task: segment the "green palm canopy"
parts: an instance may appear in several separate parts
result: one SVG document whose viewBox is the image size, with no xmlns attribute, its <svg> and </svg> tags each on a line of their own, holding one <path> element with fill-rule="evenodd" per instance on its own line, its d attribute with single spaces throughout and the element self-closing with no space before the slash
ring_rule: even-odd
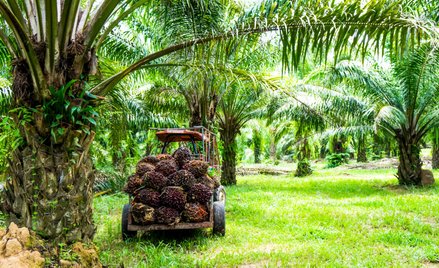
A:
<svg viewBox="0 0 439 268">
<path fill-rule="evenodd" d="M 351 63 L 338 65 L 333 71 L 336 76 L 345 79 L 357 89 L 353 93 L 367 102 L 363 117 L 372 114 L 375 122 L 375 127 L 396 140 L 399 148 L 399 163 L 397 177 L 401 185 L 422 185 L 422 163 L 420 157 L 420 143 L 426 134 L 439 126 L 439 108 L 438 104 L 439 98 L 439 81 L 437 80 L 439 59 L 439 52 L 436 44 L 428 44 L 407 55 L 400 61 L 393 64 L 391 70 L 384 70 L 378 67 L 368 69 Z M 347 106 L 341 103 L 340 107 Z"/>
</svg>

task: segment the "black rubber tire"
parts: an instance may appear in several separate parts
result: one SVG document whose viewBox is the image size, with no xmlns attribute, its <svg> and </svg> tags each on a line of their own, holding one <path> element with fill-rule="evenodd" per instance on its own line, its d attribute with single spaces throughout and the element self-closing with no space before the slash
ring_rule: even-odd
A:
<svg viewBox="0 0 439 268">
<path fill-rule="evenodd" d="M 223 201 L 225 203 L 226 198 L 226 194 L 225 190 L 223 186 L 219 186 L 219 187 L 215 189 L 214 194 L 214 202 L 219 201 Z"/>
<path fill-rule="evenodd" d="M 128 220 L 130 208 L 130 204 L 125 204 L 123 208 L 122 215 L 121 227 L 122 229 L 122 238 L 124 241 L 130 238 L 132 238 L 136 236 L 137 232 L 135 231 L 129 231 L 128 228 Z"/>
<path fill-rule="evenodd" d="M 214 212 L 213 219 L 213 234 L 224 236 L 225 234 L 225 203 L 222 201 L 217 201 L 213 203 L 213 214 Z"/>
</svg>

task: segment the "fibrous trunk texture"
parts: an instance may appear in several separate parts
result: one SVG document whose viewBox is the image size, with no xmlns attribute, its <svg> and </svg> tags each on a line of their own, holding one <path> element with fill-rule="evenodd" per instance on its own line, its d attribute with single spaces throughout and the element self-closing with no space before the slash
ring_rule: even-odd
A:
<svg viewBox="0 0 439 268">
<path fill-rule="evenodd" d="M 95 48 L 86 48 L 84 35 L 78 33 L 75 38 L 69 41 L 67 47 L 61 47 L 52 68 L 47 64 L 50 60 L 47 51 L 47 44 L 45 40 L 37 41 L 37 35 L 30 38 L 37 57 L 38 63 L 31 59 L 17 58 L 12 61 L 13 86 L 12 86 L 13 106 L 17 112 L 11 113 L 23 141 L 13 153 L 8 173 L 9 179 L 2 194 L 1 210 L 10 216 L 10 220 L 35 230 L 40 235 L 55 243 L 81 241 L 90 241 L 95 231 L 92 219 L 92 188 L 94 181 L 94 175 L 88 149 L 93 141 L 96 113 L 93 109 L 102 98 L 87 92 L 89 75 L 97 75 L 97 58 Z M 29 66 L 39 64 L 44 75 L 44 81 L 34 82 L 42 77 L 32 77 Z"/>
<path fill-rule="evenodd" d="M 422 162 L 420 158 L 420 150 L 419 145 L 413 142 L 412 140 L 403 137 L 398 139 L 399 153 L 399 163 L 397 175 L 398 180 L 400 185 L 421 185 Z"/>
<path fill-rule="evenodd" d="M 312 170 L 311 165 L 309 160 L 305 159 L 298 162 L 297 167 L 295 174 L 296 177 L 303 177 L 312 174 Z"/>
<path fill-rule="evenodd" d="M 299 177 L 303 177 L 312 174 L 312 170 L 310 161 L 309 160 L 311 156 L 311 150 L 308 138 L 305 137 L 299 141 L 297 158 L 298 158 L 298 162 L 297 167 L 295 174 L 295 176 Z"/>
<path fill-rule="evenodd" d="M 271 161 L 276 162 L 277 158 L 276 153 L 276 143 L 275 134 L 276 130 L 275 128 L 271 128 L 270 131 L 270 157 Z"/>
<path fill-rule="evenodd" d="M 222 134 L 221 139 L 223 142 L 223 152 L 222 165 L 221 170 L 222 168 L 221 179 L 221 184 L 226 185 L 234 185 L 237 183 L 236 178 L 236 149 L 235 136 L 233 135 Z"/>
<path fill-rule="evenodd" d="M 365 142 L 365 138 L 364 136 L 360 136 L 358 140 L 357 155 L 357 162 L 367 162 L 366 146 Z"/>
<path fill-rule="evenodd" d="M 215 117 L 218 103 L 220 100 L 220 96 L 214 91 L 208 90 L 204 90 L 211 87 L 208 84 L 209 78 L 205 77 L 205 84 L 203 87 L 195 89 L 196 94 L 191 90 L 183 92 L 184 96 L 185 95 L 189 110 L 190 110 L 191 116 L 189 124 L 190 127 L 201 126 L 205 127 L 209 130 L 211 125 L 215 122 Z M 202 92 L 202 94 L 198 94 Z"/>
<path fill-rule="evenodd" d="M 439 145 L 436 139 L 436 138 L 433 139 L 432 156 L 432 168 L 435 169 L 439 169 Z"/>
<path fill-rule="evenodd" d="M 253 129 L 253 135 L 252 140 L 253 138 L 254 154 L 254 162 L 257 163 L 261 163 L 261 147 L 262 139 L 260 131 L 256 129 Z"/>
<path fill-rule="evenodd" d="M 274 163 L 277 159 L 276 152 L 276 145 L 274 139 L 270 142 L 270 158 Z"/>
<path fill-rule="evenodd" d="M 192 112 L 191 117 L 189 124 L 192 127 L 198 126 L 202 126 L 202 118 L 200 112 L 197 110 L 196 110 Z"/>
<path fill-rule="evenodd" d="M 37 231 L 39 235 L 57 242 L 91 241 L 95 232 L 92 217 L 92 188 L 94 181 L 94 175 L 88 151 L 94 136 L 93 132 L 89 135 L 73 131 L 65 136 L 64 142 L 50 146 L 44 145 L 42 141 L 43 137 L 39 136 L 32 128 L 28 128 L 25 134 L 26 138 L 26 145 L 16 150 L 10 163 L 9 174 L 11 178 L 5 185 L 3 210 L 10 215 L 10 220 Z M 79 141 L 79 145 L 73 145 L 74 140 Z"/>
</svg>

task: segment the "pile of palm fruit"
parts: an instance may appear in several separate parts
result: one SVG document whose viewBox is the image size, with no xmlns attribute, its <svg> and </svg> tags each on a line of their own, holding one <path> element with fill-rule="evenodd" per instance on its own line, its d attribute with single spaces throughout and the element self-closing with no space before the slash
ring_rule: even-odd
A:
<svg viewBox="0 0 439 268">
<path fill-rule="evenodd" d="M 136 173 L 129 178 L 123 190 L 133 197 L 131 205 L 131 214 L 135 223 L 143 225 L 154 224 L 163 224 L 174 225 L 180 222 L 203 222 L 209 220 L 210 212 L 210 204 L 213 190 L 219 186 L 219 182 L 208 175 L 209 163 L 199 160 L 191 160 L 191 153 L 189 149 L 182 147 L 174 152 L 172 156 L 167 154 L 162 154 L 155 156 L 148 156 L 140 160 L 136 167 Z"/>
</svg>

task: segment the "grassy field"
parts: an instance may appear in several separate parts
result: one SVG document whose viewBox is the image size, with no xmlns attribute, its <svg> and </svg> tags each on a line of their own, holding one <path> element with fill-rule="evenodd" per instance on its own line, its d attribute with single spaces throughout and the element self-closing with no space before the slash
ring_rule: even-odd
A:
<svg viewBox="0 0 439 268">
<path fill-rule="evenodd" d="M 209 230 L 185 233 L 162 233 L 146 234 L 127 242 L 121 241 L 120 224 L 121 208 L 128 198 L 123 193 L 95 198 L 95 218 L 98 229 L 95 241 L 100 249 L 102 262 L 109 267 L 200 267 L 278 267 L 304 266 L 315 267 L 433 267 L 439 265 L 439 186 L 424 189 L 396 187 L 395 169 L 369 170 L 350 170 L 343 167 L 329 170 L 320 170 L 308 178 L 295 178 L 291 176 L 248 176 L 238 177 L 238 185 L 227 189 L 226 219 L 226 237 L 212 236 Z"/>
</svg>

